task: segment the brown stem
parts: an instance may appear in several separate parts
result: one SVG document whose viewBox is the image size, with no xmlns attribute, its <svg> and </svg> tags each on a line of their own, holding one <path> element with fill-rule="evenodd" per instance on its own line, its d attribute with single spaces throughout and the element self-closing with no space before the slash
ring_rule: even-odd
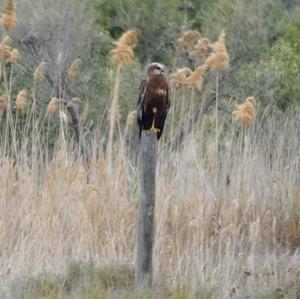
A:
<svg viewBox="0 0 300 299">
<path fill-rule="evenodd" d="M 120 75 L 121 65 L 118 65 L 117 69 L 115 82 L 113 92 L 111 107 L 109 112 L 110 114 L 110 124 L 108 140 L 107 145 L 107 150 L 106 152 L 107 156 L 107 160 L 108 174 L 111 175 L 112 173 L 112 154 L 113 148 L 112 150 L 113 144 L 113 140 L 116 123 L 117 116 L 118 112 L 118 101 L 119 93 Z"/>
</svg>

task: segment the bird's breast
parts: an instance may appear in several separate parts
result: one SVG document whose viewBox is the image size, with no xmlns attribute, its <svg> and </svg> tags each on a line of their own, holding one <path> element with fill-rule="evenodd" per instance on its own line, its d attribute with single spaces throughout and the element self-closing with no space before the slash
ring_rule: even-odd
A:
<svg viewBox="0 0 300 299">
<path fill-rule="evenodd" d="M 167 92 L 165 89 L 159 88 L 155 90 L 155 94 L 157 94 L 159 96 L 166 96 Z"/>
<path fill-rule="evenodd" d="M 156 77 L 152 77 L 148 82 L 148 89 L 150 93 L 153 96 L 164 97 L 167 95 L 168 85 L 168 84 L 164 76 L 154 76 Z"/>
<path fill-rule="evenodd" d="M 145 95 L 145 100 L 144 111 L 147 111 L 152 114 L 153 108 L 157 108 L 158 114 L 164 110 L 167 104 L 166 103 L 167 98 L 168 94 L 168 85 L 167 81 L 165 77 L 160 75 L 161 76 L 153 76 L 147 79 L 147 85 Z"/>
</svg>

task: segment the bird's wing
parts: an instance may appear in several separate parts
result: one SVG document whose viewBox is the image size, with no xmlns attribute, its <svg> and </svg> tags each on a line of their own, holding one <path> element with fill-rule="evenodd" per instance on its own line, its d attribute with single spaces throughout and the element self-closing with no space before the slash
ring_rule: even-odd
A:
<svg viewBox="0 0 300 299">
<path fill-rule="evenodd" d="M 170 89 L 168 86 L 167 90 L 166 101 L 167 106 L 166 104 L 166 109 L 165 113 L 167 114 L 169 110 L 170 106 L 170 96 L 171 98 L 170 93 Z"/>
<path fill-rule="evenodd" d="M 139 88 L 139 93 L 138 102 L 138 106 L 143 100 L 146 89 L 146 80 L 142 80 Z"/>
<path fill-rule="evenodd" d="M 137 106 L 138 106 L 137 110 L 137 114 L 138 120 L 140 120 L 142 119 L 142 115 L 144 103 L 144 99 L 146 90 L 146 80 L 143 80 L 140 85 L 139 92 L 139 94 Z"/>
</svg>

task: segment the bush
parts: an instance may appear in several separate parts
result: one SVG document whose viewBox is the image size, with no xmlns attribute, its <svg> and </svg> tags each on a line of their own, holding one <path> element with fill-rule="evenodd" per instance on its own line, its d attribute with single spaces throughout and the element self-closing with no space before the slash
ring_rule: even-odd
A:
<svg viewBox="0 0 300 299">
<path fill-rule="evenodd" d="M 274 103 L 281 109 L 285 110 L 289 106 L 299 104 L 300 96 L 300 88 L 299 84 L 300 78 L 300 58 L 295 49 L 290 46 L 290 44 L 284 41 L 279 41 L 271 50 L 269 56 L 258 64 L 253 63 L 245 64 L 236 75 L 235 82 L 236 93 L 240 94 L 244 96 L 250 93 L 255 95 L 259 99 L 262 104 L 266 105 Z"/>
</svg>

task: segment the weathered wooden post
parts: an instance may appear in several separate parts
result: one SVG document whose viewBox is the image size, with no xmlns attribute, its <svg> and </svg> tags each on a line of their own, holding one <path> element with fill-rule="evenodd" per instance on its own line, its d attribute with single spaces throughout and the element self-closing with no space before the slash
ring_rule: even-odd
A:
<svg viewBox="0 0 300 299">
<path fill-rule="evenodd" d="M 141 171 L 140 194 L 139 209 L 137 231 L 137 245 L 136 268 L 136 283 L 137 287 L 149 287 L 152 282 L 152 275 L 153 267 L 152 260 L 154 243 L 155 231 L 154 215 L 155 209 L 156 181 L 156 164 L 157 142 L 156 133 L 149 131 L 143 131 L 141 141 Z"/>
</svg>

